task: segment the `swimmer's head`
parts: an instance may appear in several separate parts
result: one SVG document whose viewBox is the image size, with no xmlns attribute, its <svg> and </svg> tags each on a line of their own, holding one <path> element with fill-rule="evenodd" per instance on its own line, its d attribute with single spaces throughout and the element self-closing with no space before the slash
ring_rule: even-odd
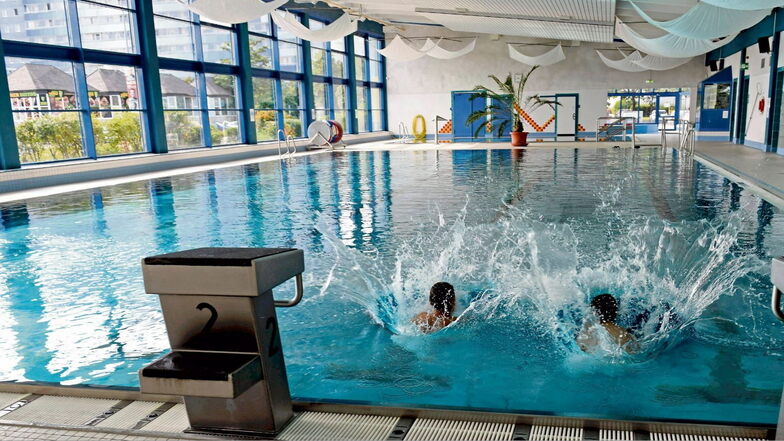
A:
<svg viewBox="0 0 784 441">
<path fill-rule="evenodd" d="M 617 316 L 618 307 L 617 300 L 610 294 L 604 293 L 606 294 L 601 294 L 593 298 L 591 302 L 591 307 L 597 314 L 601 323 L 614 323 Z"/>
<path fill-rule="evenodd" d="M 440 313 L 447 316 L 451 316 L 452 312 L 454 311 L 456 300 L 454 287 L 450 284 L 446 282 L 439 282 L 431 286 L 429 300 L 431 305 Z"/>
</svg>

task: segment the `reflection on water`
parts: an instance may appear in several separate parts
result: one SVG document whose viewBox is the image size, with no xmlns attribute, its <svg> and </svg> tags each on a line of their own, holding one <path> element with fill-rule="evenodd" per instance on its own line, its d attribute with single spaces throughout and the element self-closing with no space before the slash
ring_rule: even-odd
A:
<svg viewBox="0 0 784 441">
<path fill-rule="evenodd" d="M 202 246 L 282 246 L 306 249 L 306 299 L 300 307 L 279 312 L 292 391 L 297 397 L 408 405 L 430 405 L 552 412 L 560 414 L 769 423 L 775 421 L 781 380 L 771 374 L 782 369 L 782 329 L 767 312 L 769 255 L 781 253 L 784 219 L 774 207 L 703 167 L 657 150 L 573 149 L 528 151 L 378 152 L 309 156 L 286 162 L 258 164 L 127 184 L 0 206 L 2 266 L 0 270 L 0 378 L 5 379 L 135 386 L 137 370 L 168 347 L 156 297 L 143 294 L 139 262 L 143 256 Z M 608 347 L 598 354 L 584 355 L 573 343 L 592 295 L 610 291 L 621 300 L 621 323 L 636 327 L 644 351 L 632 358 Z M 458 290 L 460 319 L 444 331 L 423 337 L 411 326 L 410 317 L 427 307 L 427 289 L 438 280 L 449 280 Z M 275 293 L 282 298 L 291 295 L 291 282 Z"/>
</svg>

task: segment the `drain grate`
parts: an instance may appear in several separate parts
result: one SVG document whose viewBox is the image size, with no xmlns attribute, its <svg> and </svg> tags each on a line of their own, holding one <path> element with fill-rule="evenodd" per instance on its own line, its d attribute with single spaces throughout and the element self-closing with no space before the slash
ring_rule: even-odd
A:
<svg viewBox="0 0 784 441">
<path fill-rule="evenodd" d="M 680 441 L 702 441 L 706 440 L 713 441 L 758 441 L 765 438 L 753 438 L 729 436 L 722 436 L 699 434 L 701 435 L 693 434 L 658 433 L 651 432 L 650 435 L 652 441 L 671 441 L 675 440 Z"/>
<path fill-rule="evenodd" d="M 603 429 L 599 429 L 599 441 L 635 441 L 635 435 L 633 431 L 629 430 L 621 430 Z"/>
<path fill-rule="evenodd" d="M 0 418 L 6 420 L 44 424 L 71 425 L 78 426 L 86 424 L 96 416 L 110 409 L 120 402 L 117 400 L 55 396 L 43 396 L 7 414 Z"/>
<path fill-rule="evenodd" d="M 476 422 L 452 420 L 416 419 L 404 441 L 467 441 L 471 440 L 502 441 L 512 440 L 515 425 L 507 423 Z"/>
<path fill-rule="evenodd" d="M 107 418 L 97 423 L 96 427 L 104 428 L 125 429 L 133 429 L 139 422 L 150 414 L 164 403 L 155 402 L 135 401 Z"/>
<path fill-rule="evenodd" d="M 578 427 L 569 427 L 545 425 L 534 425 L 531 430 L 530 439 L 532 441 L 581 441 L 583 436 L 583 429 Z"/>
<path fill-rule="evenodd" d="M 189 422 L 184 404 L 176 404 L 168 410 L 139 429 L 141 431 L 149 431 L 173 433 L 180 433 L 189 428 Z"/>
<path fill-rule="evenodd" d="M 704 440 L 717 441 L 754 441 L 767 439 L 767 431 L 740 427 L 688 427 L 669 425 L 655 425 L 650 432 L 650 439 L 653 441 L 668 441 L 672 440 L 685 441 L 700 441 Z"/>
<path fill-rule="evenodd" d="M 398 421 L 398 417 L 392 417 L 352 414 L 343 414 L 320 412 L 304 412 L 288 425 L 284 431 L 278 436 L 277 440 L 290 441 L 317 441 L 321 440 L 348 441 L 360 440 L 367 441 L 386 441 Z"/>
</svg>

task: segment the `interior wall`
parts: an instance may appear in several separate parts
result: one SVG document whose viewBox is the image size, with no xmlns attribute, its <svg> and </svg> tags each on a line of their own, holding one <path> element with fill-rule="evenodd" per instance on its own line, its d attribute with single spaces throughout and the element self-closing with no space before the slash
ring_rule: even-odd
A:
<svg viewBox="0 0 784 441">
<path fill-rule="evenodd" d="M 492 85 L 489 74 L 505 78 L 507 74 L 527 72 L 529 67 L 511 59 L 508 54 L 507 43 L 533 42 L 529 39 L 503 37 L 495 41 L 488 35 L 480 35 L 474 52 L 453 60 L 441 60 L 426 56 L 410 62 L 387 61 L 389 128 L 398 134 L 400 123 L 404 123 L 410 130 L 413 117 L 418 114 L 424 115 L 428 122 L 428 133 L 433 134 L 433 120 L 437 114 L 451 120 L 451 91 L 472 90 L 477 85 Z M 619 88 L 660 88 L 683 87 L 691 88 L 693 119 L 697 84 L 709 75 L 703 57 L 697 57 L 692 61 L 673 70 L 660 72 L 627 73 L 611 69 L 602 63 L 595 51 L 600 45 L 584 43 L 575 47 L 567 47 L 569 43 L 564 41 L 566 60 L 551 66 L 541 68 L 530 78 L 526 94 L 578 93 L 580 97 L 579 123 L 589 132 L 595 132 L 597 117 L 606 116 L 607 90 Z M 440 28 L 410 26 L 404 35 L 411 37 L 434 36 L 467 36 Z M 538 124 L 542 124 L 554 113 L 549 107 L 530 114 Z M 522 48 L 521 52 L 533 55 L 545 52 L 551 47 L 531 46 Z M 445 42 L 444 46 L 449 49 L 461 48 L 465 43 Z M 654 80 L 653 84 L 645 83 L 650 77 Z M 395 36 L 387 34 L 387 42 Z M 421 45 L 423 40 L 413 40 Z M 529 126 L 525 130 L 533 131 Z"/>
<path fill-rule="evenodd" d="M 769 89 L 771 53 L 761 53 L 756 44 L 746 48 L 746 58 L 744 62 L 748 63 L 748 68 L 745 72 L 745 76 L 749 78 L 748 99 L 746 121 L 746 134 L 744 144 L 753 147 L 764 150 L 766 141 L 766 130 L 770 109 L 769 105 L 771 92 Z M 740 74 L 740 65 L 742 61 L 740 57 L 740 52 L 725 58 L 725 66 L 732 67 L 733 79 L 738 79 Z M 759 100 L 765 98 L 765 107 L 763 111 L 759 111 Z M 742 97 L 738 96 L 736 100 L 736 105 L 740 103 Z M 772 38 L 768 39 L 772 48 Z M 779 65 L 783 62 L 780 58 Z"/>
</svg>

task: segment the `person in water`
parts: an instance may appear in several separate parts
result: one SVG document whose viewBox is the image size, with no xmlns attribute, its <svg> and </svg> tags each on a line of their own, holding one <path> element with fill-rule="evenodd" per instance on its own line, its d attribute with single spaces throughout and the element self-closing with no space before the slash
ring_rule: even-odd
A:
<svg viewBox="0 0 784 441">
<path fill-rule="evenodd" d="M 429 301 L 434 310 L 430 312 L 423 312 L 414 317 L 413 323 L 419 327 L 422 332 L 429 333 L 435 332 L 453 323 L 456 319 L 453 315 L 456 302 L 455 290 L 453 286 L 446 282 L 438 282 L 432 286 L 430 290 Z"/>
<path fill-rule="evenodd" d="M 614 296 L 606 293 L 594 297 L 591 302 L 591 308 L 595 314 L 596 319 L 588 319 L 584 321 L 582 328 L 576 339 L 578 346 L 585 352 L 591 352 L 600 342 L 600 332 L 606 332 L 614 342 L 628 353 L 634 353 L 638 351 L 638 347 L 635 338 L 630 330 L 620 326 L 616 322 L 618 307 L 618 303 Z"/>
</svg>

